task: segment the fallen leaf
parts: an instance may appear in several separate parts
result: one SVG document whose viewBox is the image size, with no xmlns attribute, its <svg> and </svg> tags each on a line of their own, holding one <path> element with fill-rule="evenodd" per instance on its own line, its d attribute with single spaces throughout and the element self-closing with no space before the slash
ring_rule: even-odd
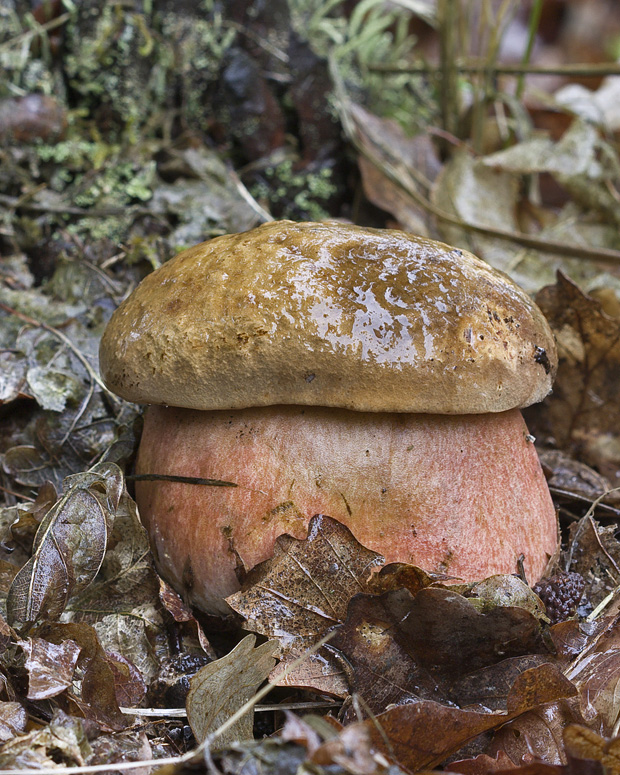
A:
<svg viewBox="0 0 620 775">
<path fill-rule="evenodd" d="M 432 202 L 446 212 L 457 216 L 466 223 L 513 232 L 519 231 L 517 208 L 520 184 L 518 174 L 493 170 L 464 150 L 458 150 L 445 165 L 435 181 L 432 193 Z M 438 226 L 441 238 L 449 244 L 469 250 L 496 268 L 509 273 L 515 260 L 515 246 L 504 240 L 466 230 L 458 226 L 439 221 Z"/>
<path fill-rule="evenodd" d="M 248 576 L 240 592 L 226 599 L 230 606 L 246 619 L 245 628 L 264 635 L 278 638 L 280 644 L 278 674 L 288 664 L 311 647 L 332 627 L 345 619 L 349 601 L 352 596 L 367 589 L 372 568 L 380 566 L 384 558 L 360 545 L 347 528 L 329 517 L 318 515 L 311 520 L 307 539 L 299 540 L 285 535 L 277 539 L 273 558 L 259 565 Z M 347 683 L 340 667 L 322 650 L 285 679 L 286 684 L 306 687 L 340 696 L 348 694 Z"/>
<path fill-rule="evenodd" d="M 519 716 L 496 731 L 488 750 L 491 755 L 504 754 L 516 763 L 526 763 L 534 758 L 550 765 L 566 765 L 566 759 L 562 737 L 566 725 L 583 721 L 573 701 L 561 700 L 531 710 Z"/>
<path fill-rule="evenodd" d="M 620 171 L 614 150 L 602 138 L 597 128 L 590 122 L 575 120 L 558 141 L 554 142 L 548 137 L 534 137 L 486 157 L 482 162 L 488 167 L 506 172 L 525 174 L 548 172 L 586 209 L 594 209 L 616 224 L 620 223 L 620 207 L 609 183 L 618 177 Z"/>
<path fill-rule="evenodd" d="M 568 546 L 564 556 L 563 561 L 569 571 L 578 573 L 586 580 L 585 595 L 591 606 L 597 606 L 608 598 L 609 594 L 614 592 L 620 583 L 620 543 L 616 537 L 616 525 L 602 526 L 587 514 L 582 519 L 570 526 Z"/>
<path fill-rule="evenodd" d="M 592 638 L 588 648 L 579 655 L 564 672 L 578 689 L 579 707 L 583 721 L 598 733 L 604 736 L 611 736 L 617 728 L 620 717 L 620 634 L 619 629 L 620 617 L 616 617 L 608 623 L 606 628 Z"/>
<path fill-rule="evenodd" d="M 538 451 L 540 461 L 555 502 L 566 502 L 574 506 L 589 507 L 593 501 L 604 495 L 612 487 L 607 479 L 589 466 L 575 459 L 561 450 L 551 449 L 542 449 Z M 606 502 L 614 503 L 619 501 L 617 494 L 611 493 L 607 497 Z"/>
<path fill-rule="evenodd" d="M 34 631 L 34 635 L 56 644 L 61 644 L 69 639 L 74 642 L 81 648 L 77 666 L 81 673 L 81 680 L 66 696 L 77 706 L 84 717 L 94 721 L 106 730 L 117 731 L 124 729 L 131 723 L 131 717 L 123 715 L 117 703 L 115 673 L 111 664 L 115 661 L 110 659 L 103 649 L 92 626 L 87 624 L 50 622 L 41 625 Z"/>
<path fill-rule="evenodd" d="M 566 751 L 567 757 L 571 765 L 571 772 L 577 769 L 576 765 L 580 762 L 586 763 L 595 762 L 600 763 L 603 772 L 615 775 L 620 774 L 620 737 L 608 739 L 581 725 L 574 724 L 566 727 L 564 731 L 563 740 Z M 591 766 L 588 771 L 592 771 Z"/>
<path fill-rule="evenodd" d="M 326 767 L 335 765 L 339 765 L 344 771 L 353 775 L 374 775 L 382 771 L 384 767 L 376 755 L 368 729 L 357 723 L 346 727 L 336 736 L 322 744 L 311 756 L 312 762 Z"/>
<path fill-rule="evenodd" d="M 344 657 L 343 663 L 348 667 L 348 679 L 350 692 L 358 695 L 363 699 L 365 708 L 369 713 L 380 713 L 389 705 L 410 702 L 420 697 L 435 698 L 438 692 L 437 680 L 396 641 L 394 631 L 398 625 L 398 617 L 394 615 L 394 599 L 399 592 L 389 593 L 389 603 L 383 599 L 362 595 L 352 598 L 345 623 L 336 629 L 329 646 L 337 649 Z M 407 597 L 406 606 L 411 604 L 409 593 L 401 589 L 399 594 Z"/>
<path fill-rule="evenodd" d="M 543 639 L 540 619 L 529 611 L 522 607 L 494 605 L 480 611 L 475 599 L 464 598 L 448 588 L 429 588 L 419 590 L 408 609 L 404 601 L 396 607 L 398 626 L 394 633 L 398 643 L 428 669 L 440 670 L 450 675 L 458 676 L 514 656 L 538 653 L 547 654 L 548 650 Z"/>
<path fill-rule="evenodd" d="M 0 751 L 0 768 L 14 770 L 28 769 L 51 770 L 63 765 L 70 766 L 83 766 L 92 752 L 81 719 L 70 716 L 57 708 L 49 724 L 43 727 L 35 729 L 26 734 L 19 735 L 5 742 Z"/>
<path fill-rule="evenodd" d="M 620 404 L 617 399 L 620 380 L 620 320 L 611 317 L 603 311 L 600 302 L 585 294 L 565 276 L 559 274 L 556 285 L 544 288 L 537 296 L 537 302 L 550 323 L 557 340 L 559 360 L 558 372 L 553 392 L 533 416 L 543 419 L 558 446 L 599 471 L 615 486 L 620 482 Z"/>
<path fill-rule="evenodd" d="M 87 473 L 70 477 L 66 481 L 66 492 L 46 514 L 36 534 L 31 558 L 16 575 L 10 588 L 7 603 L 8 623 L 17 626 L 32 623 L 44 615 L 48 620 L 58 618 L 64 609 L 70 595 L 88 586 L 97 574 L 104 557 L 107 539 L 122 492 L 123 478 L 119 468 L 113 464 L 98 464 Z"/>
<path fill-rule="evenodd" d="M 19 643 L 26 655 L 25 667 L 28 674 L 28 699 L 35 700 L 46 699 L 57 695 L 64 691 L 67 687 L 71 686 L 80 651 L 80 647 L 73 641 L 68 639 L 59 644 L 52 643 L 40 638 L 30 638 Z"/>
<path fill-rule="evenodd" d="M 203 742 L 248 701 L 267 678 L 275 664 L 274 656 L 278 646 L 277 641 L 268 641 L 255 648 L 256 636 L 248 635 L 227 655 L 201 668 L 191 680 L 186 704 L 189 723 L 198 742 Z M 253 712 L 247 712 L 228 729 L 214 738 L 213 746 L 219 748 L 231 742 L 252 738 Z"/>
<path fill-rule="evenodd" d="M 318 732 L 304 719 L 289 711 L 285 711 L 285 715 L 286 719 L 284 725 L 280 731 L 280 738 L 285 742 L 291 741 L 304 746 L 307 750 L 310 757 L 322 744 L 322 739 Z"/>
<path fill-rule="evenodd" d="M 450 762 L 449 767 L 449 772 L 457 772 L 463 775 L 486 775 L 501 770 L 512 770 L 515 766 L 514 762 L 501 750 L 496 757 L 492 757 L 486 754 L 481 754 L 473 758 L 458 760 Z"/>
<path fill-rule="evenodd" d="M 91 741 L 92 753 L 88 760 L 88 766 L 132 762 L 148 762 L 152 759 L 153 755 L 149 741 L 144 731 L 131 730 L 113 735 L 101 735 Z M 131 770 L 132 775 L 149 775 L 155 765 L 146 764 L 142 767 L 136 767 Z M 107 773 L 122 772 L 120 768 L 116 770 L 111 765 Z"/>
<path fill-rule="evenodd" d="M 122 656 L 111 652 L 106 652 L 107 661 L 114 678 L 115 691 L 117 703 L 121 707 L 136 707 L 140 705 L 147 691 L 147 687 L 141 673 L 136 666 Z"/>
<path fill-rule="evenodd" d="M 368 731 L 376 748 L 411 772 L 438 765 L 467 742 L 482 733 L 497 728 L 511 719 L 531 709 L 575 694 L 576 690 L 557 668 L 548 663 L 521 673 L 512 688 L 507 701 L 508 713 L 487 713 L 458 709 L 427 700 L 392 708 L 370 720 L 361 722 Z"/>
<path fill-rule="evenodd" d="M 8 741 L 22 734 L 26 729 L 28 718 L 26 710 L 19 702 L 4 701 L 0 703 L 0 744 Z"/>
</svg>

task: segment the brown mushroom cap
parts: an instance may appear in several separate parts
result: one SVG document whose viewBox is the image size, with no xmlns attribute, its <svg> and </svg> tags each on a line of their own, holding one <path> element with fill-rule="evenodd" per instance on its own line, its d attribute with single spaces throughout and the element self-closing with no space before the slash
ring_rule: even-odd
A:
<svg viewBox="0 0 620 775">
<path fill-rule="evenodd" d="M 366 411 L 465 414 L 499 412 L 537 402 L 549 392 L 556 367 L 556 351 L 551 331 L 536 305 L 512 281 L 471 254 L 434 241 L 396 231 L 377 230 L 336 223 L 296 223 L 271 222 L 249 232 L 216 238 L 183 252 L 146 278 L 113 315 L 102 340 L 100 355 L 102 375 L 109 387 L 127 400 L 205 410 L 232 409 L 283 404 L 304 404 Z"/>
</svg>

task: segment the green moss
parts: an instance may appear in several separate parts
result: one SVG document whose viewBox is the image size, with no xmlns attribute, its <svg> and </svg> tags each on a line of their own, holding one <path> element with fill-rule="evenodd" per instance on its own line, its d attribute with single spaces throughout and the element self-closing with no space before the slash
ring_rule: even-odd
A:
<svg viewBox="0 0 620 775">
<path fill-rule="evenodd" d="M 291 160 L 286 160 L 266 170 L 264 179 L 250 187 L 252 195 L 258 200 L 267 201 L 271 209 L 280 217 L 286 217 L 294 219 L 320 220 L 329 217 L 328 201 L 338 193 L 338 189 L 334 182 L 331 168 L 324 167 L 317 170 L 295 169 Z"/>
</svg>

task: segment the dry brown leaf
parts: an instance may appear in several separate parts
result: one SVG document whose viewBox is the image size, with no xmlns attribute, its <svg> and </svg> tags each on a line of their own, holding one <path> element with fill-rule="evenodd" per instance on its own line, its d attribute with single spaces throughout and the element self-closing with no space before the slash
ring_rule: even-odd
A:
<svg viewBox="0 0 620 775">
<path fill-rule="evenodd" d="M 71 686 L 80 651 L 80 647 L 71 639 L 64 640 L 60 644 L 55 644 L 40 638 L 30 638 L 19 643 L 26 654 L 25 667 L 28 673 L 28 699 L 39 700 L 50 698 L 59 694 Z"/>
<path fill-rule="evenodd" d="M 534 709 L 521 715 L 496 731 L 488 752 L 492 754 L 505 754 L 516 763 L 525 763 L 535 758 L 549 765 L 565 765 L 566 759 L 562 738 L 563 730 L 569 724 L 583 721 L 573 701 L 562 700 Z"/>
<path fill-rule="evenodd" d="M 249 700 L 268 676 L 275 664 L 274 655 L 278 647 L 277 641 L 268 641 L 255 648 L 256 639 L 255 635 L 248 635 L 227 655 L 203 667 L 191 680 L 186 702 L 188 721 L 197 740 L 202 742 L 213 733 Z M 215 737 L 212 748 L 220 748 L 228 743 L 252 738 L 253 712 L 248 712 L 234 723 L 231 727 Z"/>
<path fill-rule="evenodd" d="M 0 743 L 3 743 L 21 734 L 25 731 L 28 720 L 27 712 L 20 702 L 4 701 L 0 703 Z"/>
<path fill-rule="evenodd" d="M 602 766 L 602 770 L 609 775 L 620 775 L 620 737 L 608 739 L 585 727 L 575 724 L 567 726 L 564 732 L 563 739 L 567 756 L 571 765 L 571 772 L 579 768 L 574 765 L 580 762 L 586 766 L 592 762 L 598 762 Z M 592 772 L 592 766 L 587 771 Z"/>
<path fill-rule="evenodd" d="M 81 649 L 77 663 L 83 677 L 78 688 L 75 684 L 67 695 L 68 699 L 77 706 L 83 716 L 97 723 L 105 730 L 118 731 L 128 727 L 132 718 L 121 713 L 116 696 L 115 674 L 112 668 L 110 659 L 101 646 L 95 631 L 89 624 L 52 623 L 40 625 L 34 634 L 52 643 L 61 644 L 68 640 L 74 641 Z"/>
<path fill-rule="evenodd" d="M 81 591 L 91 583 L 103 562 L 108 537 L 123 490 L 123 476 L 117 465 L 104 463 L 96 465 L 88 472 L 65 478 L 65 493 L 46 514 L 36 533 L 32 556 L 16 575 L 11 586 L 7 600 L 8 622 L 13 625 L 23 625 L 32 623 L 43 617 L 49 620 L 58 618 L 63 611 L 70 595 Z"/>
<path fill-rule="evenodd" d="M 559 447 L 568 451 L 587 464 L 593 466 L 615 486 L 620 484 L 620 404 L 618 400 L 618 386 L 620 382 L 620 320 L 611 317 L 604 312 L 600 302 L 585 294 L 565 276 L 559 273 L 556 285 L 543 288 L 537 296 L 537 301 L 555 333 L 558 345 L 559 367 L 554 389 L 535 416 L 549 422 L 550 432 Z"/>
<path fill-rule="evenodd" d="M 591 606 L 597 606 L 620 585 L 620 543 L 616 537 L 616 525 L 603 526 L 587 515 L 578 522 L 571 525 L 569 529 L 569 543 L 564 560 L 568 570 L 579 573 L 586 581 L 585 595 Z M 614 612 L 608 610 L 609 615 Z"/>
<path fill-rule="evenodd" d="M 428 235 L 428 212 L 394 181 L 393 176 L 386 174 L 386 168 L 392 171 L 398 179 L 406 176 L 409 183 L 426 195 L 441 166 L 429 134 L 408 137 L 396 121 L 374 115 L 358 105 L 348 101 L 339 105 L 346 114 L 347 127 L 361 153 L 358 159 L 365 194 L 372 203 L 390 213 L 404 230 L 423 235 Z"/>
<path fill-rule="evenodd" d="M 492 757 L 487 754 L 481 754 L 473 758 L 459 760 L 450 762 L 448 770 L 451 772 L 457 772 L 463 775 L 488 775 L 496 771 L 514 769 L 514 762 L 502 751 L 496 757 Z"/>
<path fill-rule="evenodd" d="M 282 535 L 276 542 L 273 558 L 261 564 L 250 573 L 241 591 L 226 599 L 232 608 L 247 619 L 245 629 L 279 639 L 281 663 L 278 672 L 313 645 L 332 627 L 345 619 L 349 600 L 356 594 L 367 590 L 372 568 L 381 565 L 384 558 L 360 545 L 345 526 L 329 517 L 318 515 L 310 521 L 308 539 L 300 540 Z M 306 687 L 344 697 L 349 689 L 340 667 L 323 651 L 309 659 L 285 679 L 287 684 Z"/>
</svg>

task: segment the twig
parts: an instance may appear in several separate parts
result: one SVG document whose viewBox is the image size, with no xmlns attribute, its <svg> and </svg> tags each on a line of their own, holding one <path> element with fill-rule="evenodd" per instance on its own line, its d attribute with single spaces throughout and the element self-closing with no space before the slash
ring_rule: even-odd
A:
<svg viewBox="0 0 620 775">
<path fill-rule="evenodd" d="M 499 75 L 508 75 L 519 76 L 528 75 L 539 76 L 554 75 L 584 78 L 590 77 L 595 78 L 620 75 L 620 64 L 612 63 L 574 64 L 550 66 L 540 66 L 525 64 L 477 64 L 456 63 L 455 67 L 458 74 L 483 74 L 490 71 Z M 390 65 L 378 63 L 367 67 L 371 71 L 393 74 L 420 74 L 438 77 L 442 75 L 442 67 L 425 64 L 407 65 Z"/>
<path fill-rule="evenodd" d="M 207 486 L 220 487 L 231 487 L 235 488 L 239 486 L 238 484 L 233 482 L 215 479 L 204 478 L 184 476 L 159 474 L 133 474 L 125 476 L 125 479 L 133 481 L 169 481 L 178 483 Z"/>
<path fill-rule="evenodd" d="M 333 708 L 340 707 L 342 703 L 334 701 L 317 701 L 315 702 L 300 702 L 266 705 L 257 705 L 253 708 L 255 712 L 271 712 L 287 710 L 300 710 L 300 711 L 323 708 Z M 185 708 L 172 708 L 166 709 L 152 708 L 120 707 L 121 712 L 127 715 L 158 718 L 187 718 L 187 711 Z"/>
<path fill-rule="evenodd" d="M 578 493 L 553 486 L 549 486 L 549 489 L 552 495 L 559 498 L 563 498 L 567 500 L 585 504 L 586 503 L 591 504 L 592 502 L 591 498 Z M 600 502 L 596 504 L 598 509 L 608 512 L 607 516 L 612 516 L 616 517 L 620 516 L 620 509 L 610 504 Z"/>
<path fill-rule="evenodd" d="M 30 502 L 34 503 L 35 499 L 31 497 L 18 493 L 10 489 L 0 486 L 0 491 L 4 492 L 8 494 L 24 500 Z"/>
<path fill-rule="evenodd" d="M 455 135 L 459 113 L 458 102 L 457 75 L 455 55 L 457 48 L 455 44 L 455 27 L 458 22 L 456 6 L 454 0 L 440 0 L 438 7 L 440 38 L 440 67 L 438 71 L 441 77 L 440 103 L 442 127 L 448 134 Z"/>
<path fill-rule="evenodd" d="M 21 41 L 39 35 L 43 32 L 47 32 L 60 26 L 61 26 L 71 18 L 71 13 L 65 13 L 49 21 L 42 24 L 38 24 L 35 29 L 27 30 L 12 38 L 0 45 L 0 50 L 10 48 L 21 43 Z"/>
<path fill-rule="evenodd" d="M 117 398 L 105 385 L 97 373 L 90 364 L 85 357 L 75 346 L 67 336 L 57 329 L 47 324 L 43 323 L 0 302 L 0 309 L 22 320 L 31 326 L 44 329 L 56 337 L 66 345 L 85 368 L 91 380 L 97 383 L 104 392 L 111 397 Z"/>
</svg>

